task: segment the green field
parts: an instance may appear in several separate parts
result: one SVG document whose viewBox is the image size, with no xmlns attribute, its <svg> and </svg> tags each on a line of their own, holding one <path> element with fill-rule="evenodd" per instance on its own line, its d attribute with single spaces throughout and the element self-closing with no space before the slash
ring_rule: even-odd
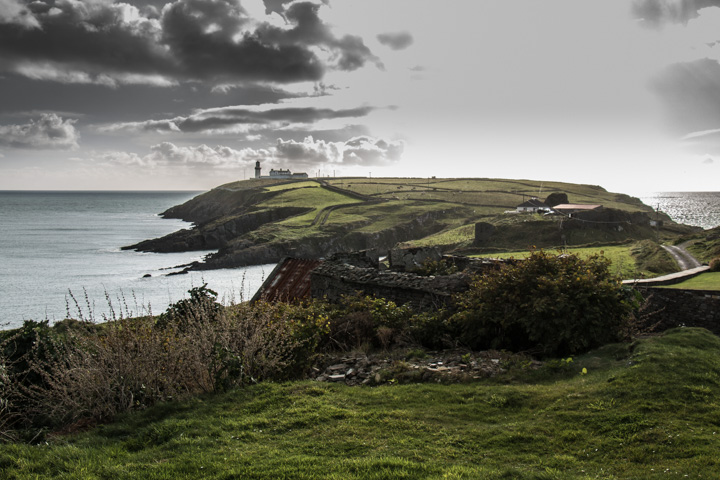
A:
<svg viewBox="0 0 720 480">
<path fill-rule="evenodd" d="M 345 178 L 341 179 L 328 179 L 329 184 L 366 195 L 406 200 L 442 201 L 489 207 L 492 213 L 501 213 L 505 210 L 514 208 L 525 200 L 533 196 L 543 198 L 553 192 L 566 192 L 571 203 L 600 203 L 609 208 L 615 208 L 631 211 L 653 211 L 650 207 L 644 205 L 638 200 L 623 194 L 609 192 L 597 186 L 527 180 L 521 180 L 474 178 L 456 179 L 418 178 Z"/>
<path fill-rule="evenodd" d="M 686 289 L 695 290 L 703 290 L 720 291 L 720 272 L 707 272 L 677 284 L 662 287 L 665 288 Z"/>
<path fill-rule="evenodd" d="M 558 253 L 570 253 L 578 255 L 582 258 L 586 258 L 597 254 L 603 256 L 611 261 L 611 265 L 610 270 L 623 278 L 629 279 L 634 278 L 638 278 L 642 275 L 649 276 L 651 272 L 645 272 L 638 270 L 635 259 L 632 255 L 633 245 L 630 244 L 626 245 L 622 245 L 598 247 L 570 248 L 562 250 L 557 250 Z M 531 251 L 518 251 L 514 252 L 506 252 L 488 255 L 478 255 L 481 256 L 490 256 L 494 258 L 525 258 L 530 255 Z"/>
<path fill-rule="evenodd" d="M 286 227 L 310 226 L 318 212 L 324 208 L 338 204 L 359 203 L 357 199 L 321 188 L 314 188 L 306 186 L 295 189 L 290 189 L 286 188 L 282 189 L 281 193 L 257 205 L 264 208 L 281 207 L 289 206 L 296 207 L 312 208 L 313 210 L 306 214 L 288 219 L 277 224 Z M 302 184 L 313 183 L 317 186 L 316 182 L 302 182 Z M 285 185 L 277 187 L 287 187 Z"/>
<path fill-rule="evenodd" d="M 219 479 L 397 479 L 653 479 L 716 478 L 719 470 L 720 428 L 720 339 L 701 329 L 683 328 L 627 345 L 611 345 L 569 361 L 556 360 L 535 371 L 522 362 L 504 365 L 506 373 L 500 378 L 453 385 L 421 384 L 355 387 L 307 381 L 278 384 L 266 383 L 219 395 L 166 404 L 128 415 L 86 433 L 53 436 L 41 445 L 5 444 L 0 451 L 0 470 L 4 479 L 185 479 L 196 478 Z"/>
<path fill-rule="evenodd" d="M 285 184 L 273 185 L 265 188 L 265 190 L 273 192 L 275 191 L 279 191 L 295 189 L 304 188 L 311 188 L 320 187 L 319 183 L 315 181 L 299 181 L 301 182 L 283 183 Z"/>
</svg>

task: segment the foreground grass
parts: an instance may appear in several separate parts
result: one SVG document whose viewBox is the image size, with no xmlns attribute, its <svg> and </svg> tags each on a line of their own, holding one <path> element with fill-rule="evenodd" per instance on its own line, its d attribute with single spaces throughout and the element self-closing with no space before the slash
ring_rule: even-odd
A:
<svg viewBox="0 0 720 480">
<path fill-rule="evenodd" d="M 1 478 L 75 479 L 96 478 L 166 479 L 173 478 L 335 478 L 339 479 L 422 478 L 514 478 L 527 479 L 716 478 L 720 463 L 716 453 L 720 447 L 720 340 L 705 330 L 688 328 L 640 341 L 627 358 L 628 346 L 610 346 L 569 362 L 555 362 L 535 372 L 516 364 L 502 380 L 452 385 L 394 385 L 370 388 L 306 382 L 263 384 L 225 394 L 169 404 L 120 418 L 117 422 L 77 436 L 59 437 L 42 446 L 6 445 L 0 451 Z"/>
<path fill-rule="evenodd" d="M 677 284 L 662 287 L 665 288 L 688 289 L 693 290 L 703 290 L 720 291 L 720 272 L 707 272 Z"/>
</svg>

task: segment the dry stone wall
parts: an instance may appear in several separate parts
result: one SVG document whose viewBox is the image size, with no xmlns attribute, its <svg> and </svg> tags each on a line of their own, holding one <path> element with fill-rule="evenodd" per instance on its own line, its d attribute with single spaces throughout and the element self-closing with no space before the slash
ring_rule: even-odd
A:
<svg viewBox="0 0 720 480">
<path fill-rule="evenodd" d="M 720 336 L 720 292 L 716 291 L 689 290 L 647 287 L 637 288 L 648 301 L 647 318 L 642 322 L 647 326 L 655 326 L 655 330 L 660 331 L 680 326 L 697 327 L 703 327 Z"/>
</svg>

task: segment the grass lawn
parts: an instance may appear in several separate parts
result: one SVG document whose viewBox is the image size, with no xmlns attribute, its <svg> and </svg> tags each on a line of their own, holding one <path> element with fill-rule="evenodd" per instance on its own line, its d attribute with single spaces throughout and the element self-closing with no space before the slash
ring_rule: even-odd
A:
<svg viewBox="0 0 720 480">
<path fill-rule="evenodd" d="M 707 272 L 677 284 L 664 286 L 663 288 L 689 289 L 694 290 L 707 290 L 720 291 L 720 272 Z"/>
<path fill-rule="evenodd" d="M 598 247 L 572 248 L 568 248 L 567 252 L 579 255 L 582 258 L 586 258 L 596 254 L 601 254 L 612 262 L 610 267 L 610 271 L 619 275 L 624 279 L 639 278 L 641 272 L 638 271 L 635 260 L 631 253 L 634 245 L 622 245 Z M 511 257 L 518 258 L 524 258 L 530 255 L 530 251 L 519 251 L 515 252 L 509 252 L 480 255 L 496 258 L 507 258 Z"/>
<path fill-rule="evenodd" d="M 124 416 L 112 423 L 82 434 L 55 438 L 40 446 L 9 444 L 0 449 L 0 470 L 3 479 L 89 479 L 94 478 L 159 479 L 197 478 L 228 479 L 328 478 L 333 479 L 479 479 L 651 479 L 716 478 L 720 467 L 720 339 L 702 329 L 685 328 L 629 345 L 612 345 L 567 362 L 555 361 L 536 371 L 522 364 L 508 365 L 505 378 L 450 385 L 424 384 L 354 387 L 308 381 L 279 384 L 268 383 L 219 395 L 168 404 Z"/>
</svg>

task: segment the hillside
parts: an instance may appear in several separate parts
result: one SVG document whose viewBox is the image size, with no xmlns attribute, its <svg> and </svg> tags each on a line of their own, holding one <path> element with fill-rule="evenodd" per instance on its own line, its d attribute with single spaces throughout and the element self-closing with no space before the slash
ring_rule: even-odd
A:
<svg viewBox="0 0 720 480">
<path fill-rule="evenodd" d="M 716 478 L 718 473 L 720 372 L 719 339 L 703 329 L 683 328 L 628 344 L 611 345 L 571 360 L 551 360 L 537 370 L 528 363 L 499 361 L 506 374 L 499 377 L 449 385 L 435 383 L 357 387 L 309 381 L 260 384 L 228 392 L 162 404 L 150 409 L 121 416 L 116 421 L 78 435 L 57 435 L 40 445 L 6 444 L 0 451 L 0 470 L 7 479 L 96 478 L 157 479 L 175 478 L 256 479 L 296 478 L 371 479 L 394 478 L 433 479 L 445 478 L 542 479 Z M 399 375 L 408 364 L 398 359 L 392 365 Z"/>
<path fill-rule="evenodd" d="M 450 253 L 478 253 L 525 249 L 532 246 L 551 248 L 565 245 L 614 244 L 628 241 L 676 235 L 689 230 L 677 227 L 665 216 L 661 217 L 667 226 L 662 230 L 631 225 L 627 215 L 650 214 L 653 210 L 637 199 L 623 194 L 609 192 L 598 186 L 524 180 L 473 179 L 338 178 L 294 180 L 253 179 L 225 184 L 164 212 L 164 216 L 193 222 L 195 226 L 158 239 L 145 241 L 125 248 L 157 252 L 204 250 L 219 250 L 203 263 L 193 265 L 192 269 L 213 269 L 276 262 L 285 256 L 317 258 L 341 251 L 371 250 L 381 256 L 400 242 L 407 246 L 437 245 Z M 575 229 L 561 218 L 505 213 L 532 196 L 543 198 L 554 191 L 566 194 L 571 203 L 595 203 L 613 211 L 625 212 L 622 221 L 586 223 Z M 478 221 L 492 226 L 493 236 L 482 242 L 475 242 L 475 225 Z"/>
</svg>

